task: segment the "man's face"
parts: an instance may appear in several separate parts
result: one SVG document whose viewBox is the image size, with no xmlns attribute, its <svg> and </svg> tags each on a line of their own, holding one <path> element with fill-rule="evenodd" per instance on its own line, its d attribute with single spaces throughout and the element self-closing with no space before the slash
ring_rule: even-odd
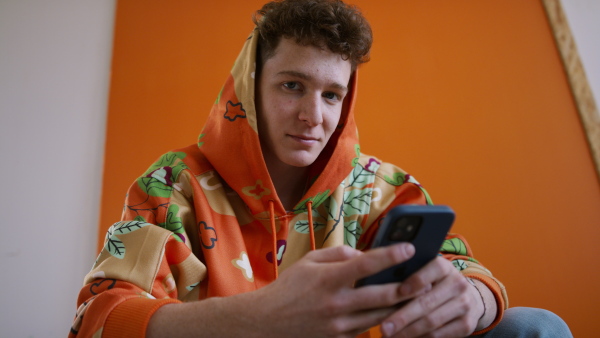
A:
<svg viewBox="0 0 600 338">
<path fill-rule="evenodd" d="M 273 56 L 265 61 L 257 81 L 256 102 L 259 134 L 263 153 L 266 162 L 270 167 L 285 168 L 286 166 L 305 167 L 313 163 L 324 148 L 339 123 L 343 100 L 348 91 L 348 85 L 351 74 L 351 63 L 327 49 L 322 49 L 312 46 L 300 46 L 290 39 L 282 38 Z"/>
</svg>

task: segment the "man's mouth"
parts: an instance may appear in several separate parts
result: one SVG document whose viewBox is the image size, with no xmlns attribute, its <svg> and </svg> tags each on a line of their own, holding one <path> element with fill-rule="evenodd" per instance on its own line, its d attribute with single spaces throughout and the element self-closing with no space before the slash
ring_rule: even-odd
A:
<svg viewBox="0 0 600 338">
<path fill-rule="evenodd" d="M 293 135 L 289 134 L 290 137 L 296 141 L 305 144 L 312 144 L 318 141 L 319 139 L 315 137 L 306 135 Z"/>
</svg>

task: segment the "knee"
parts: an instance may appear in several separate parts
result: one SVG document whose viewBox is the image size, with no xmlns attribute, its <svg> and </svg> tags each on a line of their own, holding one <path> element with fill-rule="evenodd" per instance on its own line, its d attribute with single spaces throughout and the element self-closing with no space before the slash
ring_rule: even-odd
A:
<svg viewBox="0 0 600 338">
<path fill-rule="evenodd" d="M 511 308 L 506 311 L 502 320 L 494 330 L 498 329 L 499 336 L 530 337 L 573 337 L 566 323 L 557 315 L 550 311 L 542 309 L 534 308 L 517 307 Z"/>
<path fill-rule="evenodd" d="M 548 310 L 523 307 L 515 307 L 507 310 L 499 324 L 492 330 L 483 336 L 487 338 L 502 337 L 521 337 L 525 338 L 536 337 L 540 338 L 563 337 L 574 337 L 563 319 Z"/>
</svg>

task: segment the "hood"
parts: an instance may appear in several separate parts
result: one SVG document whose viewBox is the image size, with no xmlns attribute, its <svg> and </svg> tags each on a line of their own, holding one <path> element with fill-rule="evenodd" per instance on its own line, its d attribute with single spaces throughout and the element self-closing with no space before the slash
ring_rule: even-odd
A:
<svg viewBox="0 0 600 338">
<path fill-rule="evenodd" d="M 273 201 L 275 214 L 279 216 L 287 214 L 276 193 L 263 157 L 258 133 L 255 103 L 255 76 L 258 33 L 254 30 L 246 41 L 214 104 L 198 142 L 200 150 L 226 183 L 239 194 L 254 215 L 269 212 L 270 205 L 269 201 Z M 309 182 L 314 182 L 294 208 L 295 213 L 306 212 L 306 202 L 312 202 L 313 209 L 321 204 L 350 173 L 357 161 L 359 154 L 358 138 L 353 110 L 356 93 L 357 74 L 355 70 L 350 79 L 349 91 L 344 100 L 340 122 L 325 148 L 309 169 Z"/>
</svg>

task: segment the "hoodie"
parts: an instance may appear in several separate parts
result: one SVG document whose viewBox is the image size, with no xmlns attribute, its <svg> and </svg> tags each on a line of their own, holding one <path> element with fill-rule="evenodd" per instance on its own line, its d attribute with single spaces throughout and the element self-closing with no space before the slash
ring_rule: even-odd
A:
<svg viewBox="0 0 600 338">
<path fill-rule="evenodd" d="M 286 210 L 277 195 L 262 155 L 257 125 L 255 102 L 256 37 L 254 31 L 247 40 L 213 105 L 207 121 L 196 143 L 164 154 L 132 184 L 127 194 L 121 221 L 111 226 L 107 233 L 104 246 L 91 270 L 86 276 L 78 300 L 78 310 L 69 336 L 144 336 L 150 318 L 155 311 L 165 304 L 229 296 L 258 289 L 274 281 L 280 273 L 311 250 L 346 245 L 359 249 L 368 249 L 379 224 L 389 210 L 399 204 L 432 204 L 428 194 L 412 176 L 395 166 L 360 152 L 353 111 L 356 94 L 358 71 L 353 72 L 338 127 L 317 159 L 309 168 L 309 178 L 304 195 L 292 210 Z M 458 235 L 449 235 L 441 251 L 464 275 L 480 280 L 492 290 L 498 303 L 498 323 L 507 304 L 504 286 L 473 258 L 465 239 Z"/>
</svg>

